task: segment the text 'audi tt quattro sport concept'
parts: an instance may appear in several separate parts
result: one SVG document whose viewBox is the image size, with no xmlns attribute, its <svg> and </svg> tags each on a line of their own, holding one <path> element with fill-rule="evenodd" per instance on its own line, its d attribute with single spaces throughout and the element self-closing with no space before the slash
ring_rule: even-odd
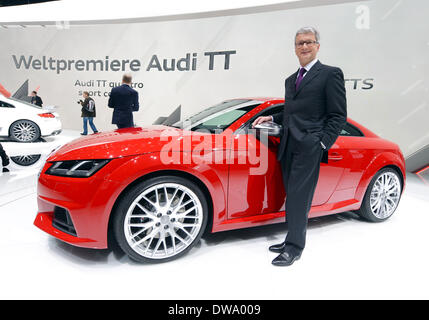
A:
<svg viewBox="0 0 429 320">
<path fill-rule="evenodd" d="M 108 239 L 115 239 L 124 252 L 134 260 L 141 262 L 160 262 L 178 258 L 190 250 L 200 239 L 204 231 L 215 232 L 285 222 L 284 206 L 286 197 L 283 185 L 280 163 L 275 159 L 283 128 L 273 123 L 258 129 L 252 128 L 252 123 L 258 116 L 275 114 L 282 111 L 284 100 L 272 98 L 249 98 L 228 100 L 200 112 L 183 121 L 169 126 L 159 125 L 142 128 L 121 129 L 80 138 L 61 147 L 50 155 L 40 173 L 38 184 L 38 213 L 34 224 L 49 234 L 67 243 L 80 247 L 104 249 L 108 247 Z M 376 222 L 386 220 L 395 212 L 405 185 L 405 167 L 403 155 L 397 145 L 382 138 L 349 118 L 339 137 L 329 151 L 327 163 L 321 163 L 320 175 L 308 218 L 354 210 L 367 220 Z M 306 130 L 306 143 L 319 143 L 316 132 Z"/>
</svg>

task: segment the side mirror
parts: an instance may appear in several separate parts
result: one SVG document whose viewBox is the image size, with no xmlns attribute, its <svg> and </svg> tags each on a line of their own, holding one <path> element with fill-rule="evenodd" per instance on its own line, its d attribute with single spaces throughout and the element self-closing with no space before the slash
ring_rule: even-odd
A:
<svg viewBox="0 0 429 320">
<path fill-rule="evenodd" d="M 282 133 L 282 126 L 274 122 L 270 121 L 256 125 L 254 128 L 255 129 L 261 133 L 271 136 L 280 137 Z"/>
</svg>

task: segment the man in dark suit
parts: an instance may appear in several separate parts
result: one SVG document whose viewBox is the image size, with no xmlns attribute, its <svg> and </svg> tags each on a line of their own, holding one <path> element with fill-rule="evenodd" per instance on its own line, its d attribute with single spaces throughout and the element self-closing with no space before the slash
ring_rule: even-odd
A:
<svg viewBox="0 0 429 320">
<path fill-rule="evenodd" d="M 138 92 L 130 87 L 132 80 L 131 75 L 125 74 L 122 79 L 122 85 L 118 87 L 113 88 L 111 91 L 108 103 L 109 107 L 114 109 L 113 114 L 112 120 L 112 124 L 117 124 L 118 129 L 132 127 L 134 126 L 133 113 L 139 110 Z"/>
<path fill-rule="evenodd" d="M 288 225 L 288 233 L 284 242 L 271 246 L 269 250 L 280 254 L 271 263 L 280 266 L 288 266 L 300 258 L 305 245 L 308 215 L 319 176 L 320 164 L 321 160 L 327 162 L 327 152 L 335 142 L 345 123 L 347 116 L 346 97 L 343 72 L 339 68 L 323 65 L 316 57 L 320 47 L 319 40 L 319 33 L 313 27 L 306 27 L 298 30 L 295 37 L 295 51 L 300 63 L 300 69 L 285 80 L 285 103 L 283 112 L 270 116 L 257 118 L 254 122 L 253 126 L 268 121 L 273 121 L 283 125 L 283 132 L 278 151 L 278 159 L 281 164 L 286 195 L 286 203 L 285 208 Z"/>
<path fill-rule="evenodd" d="M 31 96 L 31 104 L 38 105 L 36 106 L 42 107 L 43 103 L 42 98 L 38 96 L 36 91 L 32 91 Z"/>
</svg>

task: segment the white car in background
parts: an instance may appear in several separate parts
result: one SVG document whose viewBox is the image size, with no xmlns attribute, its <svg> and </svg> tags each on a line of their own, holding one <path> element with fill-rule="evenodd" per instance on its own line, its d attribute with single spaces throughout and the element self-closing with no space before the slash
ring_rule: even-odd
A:
<svg viewBox="0 0 429 320">
<path fill-rule="evenodd" d="M 24 101 L 11 98 L 7 98 L 0 94 L 0 136 L 8 137 L 14 141 L 21 142 L 33 142 L 37 140 L 41 137 L 59 134 L 63 128 L 58 114 L 54 112 L 54 108 L 42 108 Z"/>
</svg>

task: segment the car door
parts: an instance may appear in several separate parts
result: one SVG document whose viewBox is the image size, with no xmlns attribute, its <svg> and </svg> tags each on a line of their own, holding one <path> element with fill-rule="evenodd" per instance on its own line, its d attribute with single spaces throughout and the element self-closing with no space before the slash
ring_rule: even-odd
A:
<svg viewBox="0 0 429 320">
<path fill-rule="evenodd" d="M 329 198 L 328 203 L 331 204 L 340 203 L 346 201 L 356 201 L 354 198 L 359 183 L 364 172 L 375 155 L 373 150 L 368 147 L 368 143 L 363 142 L 367 137 L 355 126 L 351 123 L 347 122 L 341 132 L 335 143 L 329 151 L 329 157 L 328 164 L 321 164 L 325 169 L 324 176 L 319 179 L 323 182 L 318 184 L 318 192 L 323 192 L 324 185 L 327 185 L 330 178 L 329 174 L 336 170 L 343 172 L 340 179 L 337 183 Z"/>
<path fill-rule="evenodd" d="M 281 138 L 270 136 L 263 139 L 256 134 L 255 130 L 250 130 L 250 124 L 257 117 L 253 117 L 244 127 L 234 133 L 232 137 L 230 160 L 228 191 L 228 218 L 231 219 L 276 212 L 284 210 L 285 194 L 283 184 L 280 164 L 277 160 L 277 151 Z M 266 109 L 258 115 L 267 115 L 276 113 L 282 111 L 283 105 L 277 105 Z"/>
<path fill-rule="evenodd" d="M 228 219 L 279 212 L 284 210 L 285 194 L 280 163 L 277 160 L 277 154 L 280 138 L 276 137 L 268 137 L 268 141 L 263 141 L 251 130 L 242 130 L 237 131 L 233 136 L 231 148 L 231 163 L 229 171 L 228 206 Z M 318 206 L 327 202 L 335 190 L 343 173 L 348 153 L 345 145 L 341 143 L 336 143 L 329 152 L 329 164 L 322 163 L 320 169 L 319 180 L 311 206 Z M 282 111 L 283 105 L 275 105 L 266 109 L 249 121 L 249 125 L 256 117 L 263 115 L 270 115 Z M 258 174 L 251 174 L 251 169 L 260 169 Z"/>
</svg>

